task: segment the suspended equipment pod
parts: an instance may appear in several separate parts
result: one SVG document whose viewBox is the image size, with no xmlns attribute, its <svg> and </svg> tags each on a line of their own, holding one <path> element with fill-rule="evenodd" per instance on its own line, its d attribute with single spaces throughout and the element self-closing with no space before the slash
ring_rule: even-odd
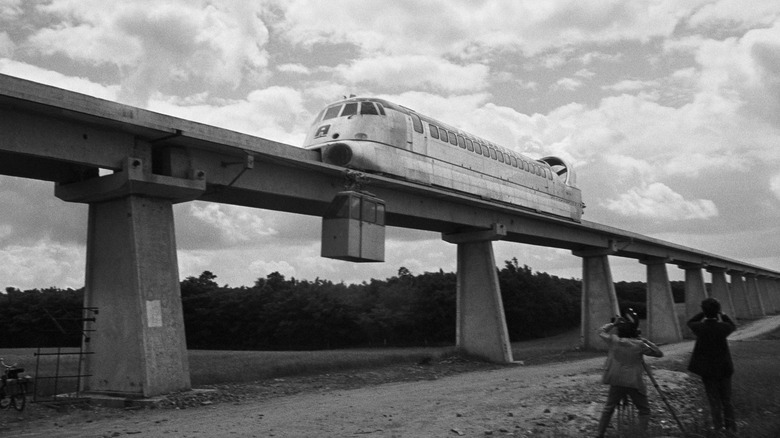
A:
<svg viewBox="0 0 780 438">
<path fill-rule="evenodd" d="M 322 241 L 321 256 L 331 258 L 355 262 L 384 262 L 385 234 L 385 202 L 373 196 L 355 191 L 345 191 L 337 193 L 323 217 L 322 228 Z"/>
</svg>

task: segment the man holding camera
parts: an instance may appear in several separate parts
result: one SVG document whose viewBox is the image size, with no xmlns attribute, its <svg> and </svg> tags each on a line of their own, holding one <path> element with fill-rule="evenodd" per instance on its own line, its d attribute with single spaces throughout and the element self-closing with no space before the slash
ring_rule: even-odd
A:
<svg viewBox="0 0 780 438">
<path fill-rule="evenodd" d="M 628 309 L 621 317 L 617 317 L 614 322 L 604 325 L 599 332 L 599 336 L 610 346 L 602 382 L 610 385 L 608 396 L 602 412 L 598 428 L 597 437 L 603 437 L 609 424 L 614 411 L 618 404 L 626 395 L 630 397 L 636 407 L 639 414 L 639 424 L 643 437 L 647 430 L 650 414 L 646 385 L 643 378 L 644 368 L 643 356 L 663 357 L 663 354 L 655 344 L 639 336 L 640 332 L 638 328 L 639 320 L 637 315 L 632 309 Z M 616 328 L 617 334 L 612 332 Z"/>
<path fill-rule="evenodd" d="M 707 298 L 701 302 L 702 312 L 691 318 L 687 324 L 697 338 L 689 365 L 688 370 L 701 376 L 710 406 L 714 429 L 723 429 L 725 419 L 725 431 L 736 432 L 736 425 L 733 405 L 731 399 L 731 377 L 734 371 L 732 359 L 726 338 L 736 329 L 735 325 L 729 317 L 721 312 L 721 306 L 716 298 Z"/>
</svg>

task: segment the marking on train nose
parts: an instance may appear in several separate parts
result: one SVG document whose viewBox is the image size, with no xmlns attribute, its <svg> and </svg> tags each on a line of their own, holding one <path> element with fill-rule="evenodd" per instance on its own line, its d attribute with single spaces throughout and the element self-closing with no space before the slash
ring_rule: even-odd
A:
<svg viewBox="0 0 780 438">
<path fill-rule="evenodd" d="M 316 132 L 314 137 L 317 138 L 322 137 L 327 135 L 330 127 L 332 125 L 329 124 L 320 126 Z"/>
</svg>

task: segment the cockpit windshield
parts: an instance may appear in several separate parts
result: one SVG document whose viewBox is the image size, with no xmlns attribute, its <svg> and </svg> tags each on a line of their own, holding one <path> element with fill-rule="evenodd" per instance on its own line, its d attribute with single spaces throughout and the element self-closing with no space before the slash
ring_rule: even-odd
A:
<svg viewBox="0 0 780 438">
<path fill-rule="evenodd" d="M 338 117 L 345 117 L 358 114 L 365 115 L 385 115 L 385 109 L 379 102 L 361 101 L 363 102 L 349 102 L 345 104 L 336 104 L 329 107 L 325 110 L 322 119 L 318 118 L 314 123 Z"/>
</svg>

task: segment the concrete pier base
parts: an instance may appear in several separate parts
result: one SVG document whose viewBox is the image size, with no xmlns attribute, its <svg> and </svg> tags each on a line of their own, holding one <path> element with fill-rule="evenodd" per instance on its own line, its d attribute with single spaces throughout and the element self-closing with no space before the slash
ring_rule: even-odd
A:
<svg viewBox="0 0 780 438">
<path fill-rule="evenodd" d="M 741 273 L 735 272 L 730 272 L 731 283 L 730 287 L 735 316 L 739 319 L 748 319 L 752 317 L 744 279 Z"/>
<path fill-rule="evenodd" d="M 745 278 L 746 293 L 750 307 L 751 315 L 754 317 L 761 317 L 766 315 L 764 304 L 758 287 L 758 278 L 753 274 L 746 274 L 744 278 Z"/>
<path fill-rule="evenodd" d="M 701 312 L 701 302 L 708 297 L 704 280 L 702 265 L 686 265 L 679 265 L 685 272 L 685 322 L 695 315 Z M 696 338 L 686 324 L 683 328 L 683 338 Z"/>
<path fill-rule="evenodd" d="M 717 299 L 720 303 L 722 312 L 730 316 L 736 316 L 733 302 L 733 298 L 726 278 L 726 270 L 721 268 L 707 268 L 707 271 L 711 273 L 712 280 L 711 297 Z"/>
<path fill-rule="evenodd" d="M 682 340 L 682 335 L 675 309 L 672 291 L 665 260 L 650 260 L 640 261 L 647 266 L 647 338 L 656 343 L 672 343 Z"/>
<path fill-rule="evenodd" d="M 506 234 L 498 224 L 493 230 L 481 231 L 442 236 L 446 242 L 457 243 L 457 312 L 456 343 L 459 351 L 497 363 L 512 363 L 513 359 L 492 246 L 492 240 L 496 240 Z"/>
<path fill-rule="evenodd" d="M 598 336 L 597 329 L 608 322 L 620 312 L 610 268 L 608 257 L 606 254 L 575 252 L 575 254 L 583 258 L 583 270 L 581 316 L 581 344 L 584 349 L 606 350 L 607 346 Z"/>
<path fill-rule="evenodd" d="M 88 327 L 90 340 L 85 346 L 92 354 L 85 356 L 85 373 L 89 375 L 83 382 L 83 391 L 125 397 L 148 397 L 191 388 L 181 303 L 172 204 L 178 200 L 190 198 L 205 190 L 205 182 L 162 177 L 146 173 L 142 160 L 130 159 L 124 171 L 108 176 L 56 188 L 57 196 L 67 201 L 89 203 L 89 211 L 85 295 L 85 306 L 97 308 L 96 321 Z"/>
</svg>

